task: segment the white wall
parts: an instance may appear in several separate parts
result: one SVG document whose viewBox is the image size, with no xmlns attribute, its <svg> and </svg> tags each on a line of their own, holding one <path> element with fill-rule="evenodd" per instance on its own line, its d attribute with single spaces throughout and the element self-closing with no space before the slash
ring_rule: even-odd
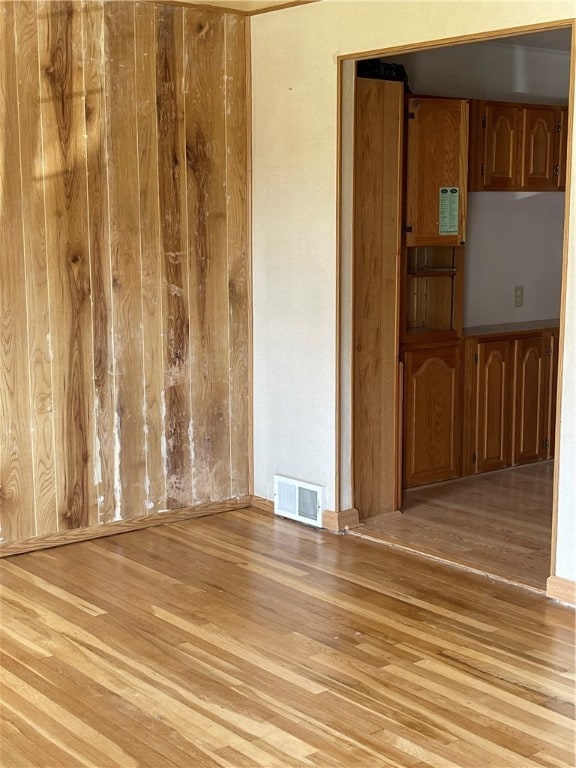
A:
<svg viewBox="0 0 576 768">
<path fill-rule="evenodd" d="M 478 192 L 469 194 L 469 208 L 465 270 L 464 327 L 502 323 L 559 318 L 560 309 L 564 207 L 564 194 L 557 192 Z M 518 285 L 524 285 L 524 307 L 514 308 L 514 287 Z"/>
<path fill-rule="evenodd" d="M 573 0 L 543 3 L 525 2 L 387 2 L 325 0 L 252 18 L 253 134 L 254 404 L 255 432 L 255 494 L 270 497 L 273 473 L 280 472 L 327 484 L 327 507 L 334 508 L 336 497 L 336 368 L 337 346 L 336 304 L 337 294 L 337 55 L 374 52 L 393 46 L 573 17 Z M 576 549 L 569 498 L 576 497 L 576 479 L 561 457 L 560 540 L 557 575 L 576 580 L 576 563 L 567 553 Z M 573 385 L 564 401 L 560 451 L 574 454 L 574 433 L 563 424 L 576 416 L 576 390 Z M 567 345 L 576 343 L 575 302 L 567 306 L 569 318 Z M 574 258 L 573 239 L 570 245 L 570 258 Z M 573 273 L 571 288 L 576 289 Z"/>
</svg>

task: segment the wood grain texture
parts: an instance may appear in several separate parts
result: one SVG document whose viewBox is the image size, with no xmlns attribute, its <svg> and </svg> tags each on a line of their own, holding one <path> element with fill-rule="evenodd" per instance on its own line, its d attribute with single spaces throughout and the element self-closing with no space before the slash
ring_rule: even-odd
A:
<svg viewBox="0 0 576 768">
<path fill-rule="evenodd" d="M 251 416 L 249 404 L 249 290 L 246 47 L 245 18 L 165 3 L 27 0 L 2 4 L 2 153 L 0 157 L 2 270 L 0 310 L 2 342 L 0 404 L 0 523 L 5 542 L 20 542 L 70 528 L 79 529 L 249 493 Z"/>
<path fill-rule="evenodd" d="M 553 465 L 550 461 L 455 480 L 406 491 L 403 512 L 379 516 L 366 522 L 365 527 L 354 531 L 407 551 L 415 552 L 517 584 L 544 591 L 550 571 L 550 555 Z"/>
<path fill-rule="evenodd" d="M 139 162 L 136 113 L 135 56 L 135 4 L 121 2 L 113 4 L 104 3 L 104 24 L 107 43 L 106 85 L 108 179 L 110 200 L 109 219 L 113 302 L 112 309 L 115 379 L 114 449 L 115 461 L 115 519 L 132 517 L 141 513 L 146 501 L 146 472 L 144 402 L 144 376 L 142 322 L 142 276 L 140 230 Z"/>
<path fill-rule="evenodd" d="M 3 541 L 34 536 L 36 531 L 34 508 L 34 469 L 30 423 L 31 417 L 28 363 L 28 341 L 22 203 L 20 179 L 19 138 L 19 125 L 17 103 L 16 41 L 14 32 L 15 6 L 12 2 L 0 3 L 0 17 L 2 46 L 0 80 L 0 345 L 0 489 L 1 533 Z"/>
<path fill-rule="evenodd" d="M 41 113 L 40 109 L 37 8 L 35 2 L 20 2 L 15 5 L 15 26 L 17 53 L 20 149 L 20 175 L 22 191 L 22 216 L 27 225 L 23 227 L 27 318 L 28 326 L 32 440 L 34 471 L 34 504 L 37 536 L 58 529 L 56 498 L 53 389 L 50 336 L 51 330 L 46 251 L 46 231 L 44 213 L 44 191 L 41 162 L 42 150 Z"/>
<path fill-rule="evenodd" d="M 459 476 L 460 470 L 461 379 L 460 366 L 461 348 L 459 344 L 419 350 L 409 350 L 404 353 L 405 371 L 404 414 L 404 487 L 408 488 L 425 483 L 440 481 Z"/>
<path fill-rule="evenodd" d="M 238 51 L 249 45 L 249 23 L 241 17 L 226 15 L 224 21 L 226 60 L 225 99 L 226 109 L 225 118 L 227 157 L 226 163 L 229 330 L 230 404 L 230 457 L 231 495 L 240 495 L 250 492 L 252 444 L 252 393 L 250 384 L 252 367 L 251 345 L 251 262 L 247 222 L 249 218 L 249 145 L 251 137 L 248 115 L 248 84 L 249 68 L 246 56 L 239 56 Z"/>
<path fill-rule="evenodd" d="M 407 246 L 432 245 L 462 245 L 466 239 L 468 144 L 468 101 L 458 99 L 438 99 L 425 97 L 408 99 L 408 110 L 414 117 L 407 120 L 406 224 L 412 228 L 406 235 Z M 455 187 L 459 189 L 458 210 L 458 232 L 454 234 L 440 234 L 440 222 L 439 187 Z"/>
<path fill-rule="evenodd" d="M 138 133 L 139 222 L 141 251 L 142 281 L 142 326 L 144 345 L 144 395 L 145 433 L 144 438 L 146 465 L 145 506 L 152 512 L 166 507 L 166 471 L 163 444 L 165 427 L 162 400 L 164 373 L 163 338 L 163 298 L 161 260 L 157 257 L 161 250 L 161 238 L 158 157 L 158 124 L 156 118 L 156 56 L 151 55 L 156 43 L 156 14 L 153 4 L 138 3 L 135 12 L 136 112 Z"/>
<path fill-rule="evenodd" d="M 160 6 L 157 10 L 157 101 L 159 182 L 161 234 L 164 329 L 165 342 L 164 388 L 167 506 L 172 509 L 194 494 L 192 488 L 192 444 L 190 440 L 191 411 L 190 398 L 190 338 L 189 271 L 187 240 L 185 155 L 185 122 L 182 87 L 183 77 L 183 10 Z"/>
<path fill-rule="evenodd" d="M 403 84 L 358 78 L 356 82 L 355 125 L 354 236 L 354 298 L 353 420 L 354 503 L 362 519 L 395 508 L 397 497 L 398 433 L 396 429 L 399 391 L 398 379 L 399 291 L 402 163 L 403 105 Z"/>
<path fill-rule="evenodd" d="M 53 381 L 55 414 L 56 484 L 59 526 L 65 528 L 83 527 L 97 520 L 96 498 L 89 470 L 92 450 L 93 377 L 90 287 L 90 256 L 88 232 L 87 162 L 86 151 L 81 20 L 79 0 L 61 2 L 39 2 L 38 7 L 41 109 L 43 143 L 47 270 L 51 304 L 58 312 L 51 327 L 51 342 L 53 350 Z"/>
<path fill-rule="evenodd" d="M 82 7 L 82 20 L 84 71 L 89 213 L 89 238 L 91 278 L 94 390 L 94 447 L 93 482 L 97 495 L 98 521 L 104 524 L 114 519 L 115 507 L 114 416 L 116 403 L 115 392 L 116 375 L 114 358 L 112 310 L 113 306 L 109 216 L 110 200 L 108 184 L 107 139 L 106 68 L 104 14 L 103 2 L 84 0 Z"/>
<path fill-rule="evenodd" d="M 229 323 L 222 324 L 221 317 L 229 315 L 226 178 L 227 166 L 225 103 L 221 95 L 225 92 L 226 61 L 224 17 L 213 12 L 185 11 L 185 35 L 187 42 L 187 55 L 185 72 L 186 178 L 190 272 L 191 353 L 197 375 L 191 390 L 192 400 L 192 429 L 195 436 L 194 465 L 194 492 L 198 501 L 209 500 L 223 483 L 230 484 Z"/>
<path fill-rule="evenodd" d="M 512 452 L 511 463 L 515 465 L 538 461 L 545 456 L 544 441 L 547 427 L 546 398 L 547 391 L 546 370 L 547 357 L 546 352 L 546 340 L 542 335 L 531 337 L 514 341 L 513 423 Z"/>
<path fill-rule="evenodd" d="M 2 738 L 0 756 L 3 768 L 88 765 L 152 768 L 176 766 L 286 768 L 403 768 L 570 767 L 573 763 L 574 613 L 540 596 L 394 552 L 350 536 L 335 536 L 250 511 L 235 512 L 2 560 Z"/>
<path fill-rule="evenodd" d="M 190 507 L 183 507 L 179 509 L 154 513 L 149 511 L 143 515 L 123 520 L 114 520 L 106 525 L 98 525 L 77 529 L 70 529 L 35 537 L 29 540 L 10 543 L 0 543 L 0 559 L 17 554 L 50 548 L 71 543 L 85 541 L 168 524 L 172 522 L 216 514 L 234 509 L 248 508 L 251 503 L 251 497 L 245 496 L 218 502 L 210 502 Z"/>
<path fill-rule="evenodd" d="M 511 385 L 510 346 L 508 341 L 487 342 L 479 343 L 477 348 L 478 360 L 477 368 L 478 382 L 478 426 L 477 449 L 477 471 L 481 472 L 505 468 L 509 463 L 509 443 L 511 435 L 510 425 L 510 403 Z"/>
</svg>

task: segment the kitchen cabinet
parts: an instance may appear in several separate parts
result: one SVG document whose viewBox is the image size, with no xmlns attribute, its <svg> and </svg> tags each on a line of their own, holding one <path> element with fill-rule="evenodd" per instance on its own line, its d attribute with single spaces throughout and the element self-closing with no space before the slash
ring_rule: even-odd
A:
<svg viewBox="0 0 576 768">
<path fill-rule="evenodd" d="M 442 346 L 407 350 L 404 354 L 405 384 L 404 399 L 404 484 L 406 488 L 456 477 L 460 475 L 460 421 L 461 403 L 460 366 L 461 344 L 457 343 Z"/>
<path fill-rule="evenodd" d="M 556 150 L 559 116 L 559 110 L 548 107 L 531 107 L 527 106 L 520 109 L 522 145 L 520 151 L 520 184 L 522 189 L 528 191 L 552 191 L 558 187 L 557 176 L 559 172 Z"/>
<path fill-rule="evenodd" d="M 421 97 L 407 99 L 407 135 L 406 206 L 404 227 L 407 247 L 436 245 L 445 246 L 455 246 L 465 244 L 468 152 L 468 100 Z"/>
<path fill-rule="evenodd" d="M 565 190 L 566 186 L 567 149 L 568 108 L 561 108 L 559 111 L 559 121 L 557 125 L 557 172 L 555 174 L 558 190 Z"/>
<path fill-rule="evenodd" d="M 403 484 L 406 488 L 456 477 L 460 474 L 461 364 L 462 296 L 466 209 L 468 141 L 468 101 L 459 99 L 411 98 L 407 102 L 406 135 L 406 199 L 402 294 L 404 387 Z"/>
<path fill-rule="evenodd" d="M 537 461 L 545 458 L 545 415 L 547 386 L 545 366 L 546 362 L 546 339 L 541 335 L 518 339 L 514 343 L 514 378 L 513 441 L 512 464 L 517 465 Z"/>
<path fill-rule="evenodd" d="M 473 460 L 477 473 L 504 468 L 509 464 L 509 453 L 510 431 L 509 427 L 510 409 L 510 388 L 512 379 L 510 363 L 510 343 L 506 340 L 489 340 L 487 341 L 474 341 L 474 371 L 476 379 L 476 439 Z"/>
<path fill-rule="evenodd" d="M 558 363 L 559 334 L 557 329 L 546 336 L 548 364 L 547 377 L 546 412 L 546 429 L 545 448 L 546 454 L 545 458 L 550 459 L 554 458 L 555 452 L 555 429 L 557 405 Z"/>
<path fill-rule="evenodd" d="M 469 188 L 474 191 L 551 191 L 565 188 L 567 109 L 553 105 L 537 105 L 503 102 L 473 101 L 471 105 L 470 156 Z"/>
<path fill-rule="evenodd" d="M 553 327 L 539 327 L 537 322 L 465 330 L 464 355 L 462 433 L 462 474 L 473 474 L 553 458 L 554 448 L 556 408 L 558 329 Z"/>
</svg>

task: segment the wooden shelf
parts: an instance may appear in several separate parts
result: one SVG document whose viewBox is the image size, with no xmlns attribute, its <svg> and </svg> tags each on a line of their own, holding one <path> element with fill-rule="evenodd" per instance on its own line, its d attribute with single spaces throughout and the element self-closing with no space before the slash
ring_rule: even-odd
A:
<svg viewBox="0 0 576 768">
<path fill-rule="evenodd" d="M 408 275 L 416 277 L 434 277 L 453 276 L 457 274 L 457 270 L 454 268 L 437 268 L 435 269 L 426 269 L 418 270 L 408 269 Z"/>
</svg>

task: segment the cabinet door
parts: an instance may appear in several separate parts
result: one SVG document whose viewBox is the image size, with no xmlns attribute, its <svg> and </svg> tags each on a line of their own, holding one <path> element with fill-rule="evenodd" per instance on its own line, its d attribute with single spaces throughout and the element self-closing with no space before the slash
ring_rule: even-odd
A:
<svg viewBox="0 0 576 768">
<path fill-rule="evenodd" d="M 405 409 L 404 432 L 404 487 L 411 487 L 459 476 L 460 459 L 460 344 L 445 347 L 405 352 Z"/>
<path fill-rule="evenodd" d="M 408 102 L 407 139 L 406 242 L 407 246 L 434 245 L 457 245 L 465 243 L 465 233 L 468 151 L 468 101 L 458 99 L 411 98 Z"/>
<path fill-rule="evenodd" d="M 522 119 L 521 186 L 523 190 L 555 190 L 558 185 L 558 178 L 555 174 L 557 110 L 555 107 L 527 107 L 521 109 Z"/>
<path fill-rule="evenodd" d="M 545 458 L 554 459 L 557 395 L 558 365 L 558 344 L 559 338 L 558 333 L 554 333 L 546 338 L 548 363 L 547 376 L 546 408 L 547 420 L 547 435 L 545 441 Z"/>
<path fill-rule="evenodd" d="M 476 451 L 477 457 L 476 472 L 482 472 L 504 468 L 509 464 L 509 389 L 511 377 L 509 368 L 510 354 L 510 346 L 508 341 L 479 342 L 476 355 L 477 377 L 477 444 Z"/>
<path fill-rule="evenodd" d="M 514 380 L 513 454 L 512 461 L 514 465 L 537 461 L 544 458 L 544 445 L 546 425 L 545 402 L 546 386 L 546 338 L 541 336 L 515 340 Z"/>
<path fill-rule="evenodd" d="M 566 185 L 567 146 L 568 108 L 561 108 L 557 113 L 555 163 L 555 176 L 558 189 L 565 189 Z"/>
<path fill-rule="evenodd" d="M 483 167 L 484 189 L 501 190 L 517 188 L 519 184 L 518 173 L 518 159 L 520 143 L 520 133 L 519 106 L 502 103 L 487 103 L 485 115 L 485 150 Z"/>
</svg>

